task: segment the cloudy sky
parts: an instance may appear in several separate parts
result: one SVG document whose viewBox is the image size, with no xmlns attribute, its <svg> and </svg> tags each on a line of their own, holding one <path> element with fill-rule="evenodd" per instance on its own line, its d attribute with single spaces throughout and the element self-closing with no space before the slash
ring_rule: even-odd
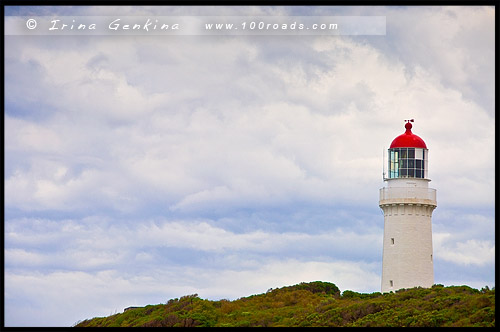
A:
<svg viewBox="0 0 500 332">
<path fill-rule="evenodd" d="M 368 293 L 380 291 L 382 260 L 383 214 L 378 206 L 379 188 L 383 187 L 383 153 L 395 137 L 404 132 L 404 119 L 415 118 L 413 132 L 424 139 L 430 151 L 430 186 L 437 189 L 438 207 L 432 214 L 435 284 L 495 287 L 494 186 L 494 30 L 495 12 L 493 7 L 432 7 L 4 7 L 7 16 L 72 18 L 80 16 L 238 16 L 249 22 L 257 16 L 383 16 L 386 20 L 386 35 L 188 35 L 29 35 L 5 35 L 5 170 L 4 174 L 5 192 L 5 325 L 10 326 L 70 326 L 79 320 L 121 312 L 125 307 L 164 303 L 169 299 L 196 293 L 207 300 L 236 299 L 278 287 L 317 280 L 335 283 L 340 289 Z"/>
</svg>

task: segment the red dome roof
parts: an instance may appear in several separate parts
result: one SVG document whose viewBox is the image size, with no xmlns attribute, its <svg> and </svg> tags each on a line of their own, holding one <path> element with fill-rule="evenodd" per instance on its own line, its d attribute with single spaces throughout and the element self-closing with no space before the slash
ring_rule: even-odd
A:
<svg viewBox="0 0 500 332">
<path fill-rule="evenodd" d="M 412 125 L 408 121 L 405 125 L 406 131 L 404 134 L 400 135 L 393 140 L 389 148 L 409 147 L 422 148 L 427 149 L 425 142 L 418 136 L 412 133 L 411 131 Z"/>
</svg>

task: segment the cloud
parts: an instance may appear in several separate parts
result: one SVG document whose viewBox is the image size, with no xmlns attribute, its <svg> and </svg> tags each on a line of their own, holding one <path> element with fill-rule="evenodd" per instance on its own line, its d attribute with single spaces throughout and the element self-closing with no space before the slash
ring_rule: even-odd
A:
<svg viewBox="0 0 500 332">
<path fill-rule="evenodd" d="M 494 272 L 495 260 L 495 237 L 493 232 L 489 231 L 495 224 L 494 216 L 488 217 L 479 213 L 468 213 L 463 210 L 450 210 L 435 214 L 433 218 L 433 240 L 435 256 L 438 259 L 456 264 L 462 266 L 474 266 L 483 268 L 488 272 L 483 272 L 484 275 L 492 275 Z"/>
<path fill-rule="evenodd" d="M 391 137 L 382 128 L 403 109 L 421 119 L 430 119 L 422 127 L 422 137 L 429 137 L 431 150 L 445 151 L 432 160 L 432 173 L 437 181 L 444 180 L 444 187 L 456 187 L 457 173 L 463 174 L 463 168 L 480 169 L 492 163 L 492 154 L 482 154 L 463 163 L 461 151 L 463 147 L 475 150 L 493 139 L 493 126 L 486 113 L 453 90 L 443 87 L 435 75 L 419 67 L 411 79 L 406 78 L 402 65 L 394 66 L 373 47 L 348 40 L 328 41 L 317 37 L 308 47 L 311 54 L 318 54 L 337 63 L 330 69 L 321 72 L 317 58 L 291 58 L 283 63 L 272 57 L 266 62 L 258 62 L 267 48 L 261 45 L 240 40 L 222 39 L 218 47 L 185 41 L 165 48 L 162 59 L 177 58 L 178 65 L 147 61 L 144 67 L 130 69 L 129 63 L 142 62 L 136 50 L 151 48 L 151 44 L 143 40 L 135 50 L 130 44 L 98 42 L 98 49 L 86 48 L 76 54 L 73 50 L 27 49 L 24 56 L 44 67 L 47 93 L 55 109 L 51 118 L 39 123 L 8 117 L 16 133 L 6 142 L 9 151 L 32 150 L 35 131 L 46 134 L 36 150 L 45 159 L 50 148 L 51 157 L 61 160 L 52 172 L 65 168 L 85 167 L 73 183 L 62 186 L 49 178 L 35 174 L 36 168 L 27 173 L 11 166 L 15 175 L 7 179 L 9 196 L 19 196 L 9 188 L 26 188 L 25 193 L 43 208 L 57 208 L 58 201 L 64 206 L 63 196 L 82 201 L 82 196 L 98 183 L 105 183 L 95 196 L 118 210 L 144 207 L 145 201 L 128 193 L 139 185 L 149 198 L 162 194 L 173 210 L 231 204 L 265 199 L 280 204 L 294 199 L 315 200 L 353 200 L 359 197 L 368 202 L 367 191 L 349 189 L 355 180 L 357 186 L 375 185 L 380 171 L 380 148 L 390 143 Z M 484 172 L 473 172 L 461 181 L 472 181 L 485 195 L 467 196 L 469 192 L 452 191 L 452 201 L 489 204 L 491 187 L 488 174 L 493 172 L 491 167 Z M 124 49 L 117 64 L 109 60 L 117 48 Z M 146 82 L 152 82 L 166 92 L 151 91 Z M 217 76 L 202 73 L 209 70 L 223 73 Z M 461 166 L 449 173 L 449 163 Z M 449 117 L 451 110 L 460 110 L 460 114 Z M 250 90 L 252 102 L 244 104 Z M 280 88 L 269 94 L 272 85 Z M 199 48 L 208 50 L 200 57 Z M 473 133 L 474 141 L 464 139 Z M 53 66 L 44 65 L 55 62 L 61 65 Z M 199 101 L 202 95 L 205 100 L 203 106 Z M 226 82 L 234 82 L 228 90 Z M 38 188 L 29 195 L 29 189 Z"/>
<path fill-rule="evenodd" d="M 379 258 L 366 254 L 367 251 L 373 251 L 380 246 L 381 238 L 371 232 L 358 233 L 348 229 L 338 228 L 318 233 L 296 232 L 272 232 L 262 229 L 237 233 L 218 226 L 216 222 L 208 220 L 148 221 L 139 220 L 132 224 L 118 225 L 117 221 L 62 220 L 57 222 L 35 219 L 9 220 L 6 229 L 6 266 L 27 268 L 52 269 L 56 266 L 80 270 L 91 270 L 109 268 L 118 268 L 137 258 L 141 261 L 174 259 L 185 249 L 188 256 L 195 252 L 199 255 L 219 257 L 222 268 L 227 258 L 236 253 L 241 257 L 248 256 L 261 262 L 265 256 L 299 258 L 303 260 L 334 257 L 340 257 L 344 260 L 353 259 L 358 260 Z M 351 242 L 361 243 L 357 248 L 348 248 Z"/>
<path fill-rule="evenodd" d="M 419 68 L 424 68 L 429 72 L 434 73 L 441 84 L 446 87 L 460 92 L 466 100 L 476 103 L 486 110 L 490 117 L 494 116 L 494 98 L 493 89 L 489 88 L 494 85 L 494 75 L 490 67 L 494 60 L 494 51 L 492 47 L 494 39 L 494 8 L 487 6 L 464 7 L 458 6 L 445 6 L 441 7 L 424 6 L 420 7 L 359 8 L 359 15 L 363 15 L 369 12 L 387 16 L 387 37 L 382 40 L 376 40 L 364 39 L 375 47 L 383 50 L 385 54 L 393 60 L 402 63 L 408 76 L 413 76 Z"/>
<path fill-rule="evenodd" d="M 439 245 L 436 249 L 436 255 L 440 255 L 442 259 L 464 265 L 493 265 L 495 260 L 495 244 L 490 241 L 478 241 L 473 239 L 462 242 L 453 243 L 453 247 L 444 250 Z M 442 236 L 447 237 L 451 235 L 447 234 L 437 234 L 436 237 Z"/>
</svg>

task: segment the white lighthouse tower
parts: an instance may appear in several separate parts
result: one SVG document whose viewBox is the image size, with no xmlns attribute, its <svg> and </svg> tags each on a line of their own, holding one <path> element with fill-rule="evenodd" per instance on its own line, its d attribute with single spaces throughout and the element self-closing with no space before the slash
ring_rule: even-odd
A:
<svg viewBox="0 0 500 332">
<path fill-rule="evenodd" d="M 420 287 L 431 287 L 434 283 L 432 237 L 432 225 L 431 218 L 433 210 L 437 207 L 436 190 L 428 187 L 430 180 L 428 176 L 428 150 L 425 142 L 411 131 L 413 119 L 404 124 L 407 131 L 393 140 L 388 151 L 388 171 L 384 178 L 387 183 L 386 187 L 380 189 L 380 196 L 379 205 L 384 213 L 383 262 L 381 292 L 389 292 L 404 288 Z"/>
</svg>

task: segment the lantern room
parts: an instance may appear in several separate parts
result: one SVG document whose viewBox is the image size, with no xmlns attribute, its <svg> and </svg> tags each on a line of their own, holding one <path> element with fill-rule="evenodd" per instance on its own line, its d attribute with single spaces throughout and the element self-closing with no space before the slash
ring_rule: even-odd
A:
<svg viewBox="0 0 500 332">
<path fill-rule="evenodd" d="M 404 120 L 408 123 L 405 124 L 406 131 L 393 140 L 388 151 L 388 179 L 401 178 L 415 178 L 428 179 L 428 150 L 424 141 L 418 136 L 411 132 L 413 119 L 410 120 Z"/>
</svg>

